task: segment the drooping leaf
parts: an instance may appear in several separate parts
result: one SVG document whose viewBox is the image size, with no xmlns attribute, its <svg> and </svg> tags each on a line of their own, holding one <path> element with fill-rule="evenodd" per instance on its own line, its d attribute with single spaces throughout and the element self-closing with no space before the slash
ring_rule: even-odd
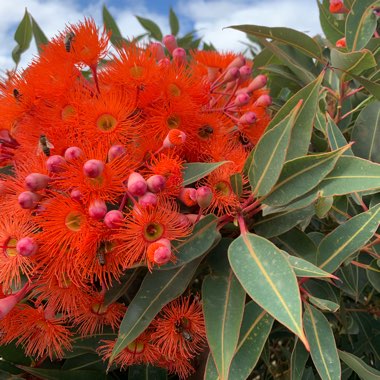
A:
<svg viewBox="0 0 380 380">
<path fill-rule="evenodd" d="M 86 380 L 90 379 L 95 380 L 105 380 L 107 375 L 105 373 L 98 370 L 81 370 L 69 371 L 71 370 L 64 371 L 60 369 L 49 369 L 30 367 L 23 366 L 19 365 L 18 367 L 28 373 L 41 379 L 48 380 L 72 380 L 75 375 L 75 380 Z"/>
<path fill-rule="evenodd" d="M 239 333 L 243 315 L 245 299 L 245 292 L 229 266 L 225 271 L 223 275 L 209 275 L 205 277 L 202 286 L 203 309 L 205 320 L 207 339 L 219 376 L 223 379 L 227 379 L 229 374 L 231 363 L 239 337 Z"/>
<path fill-rule="evenodd" d="M 315 306 L 322 310 L 327 311 L 335 312 L 339 309 L 340 305 L 336 303 L 329 300 L 322 299 L 310 295 L 309 298 L 308 296 L 310 302 Z"/>
<path fill-rule="evenodd" d="M 281 121 L 275 126 L 265 133 L 259 141 L 256 147 L 252 158 L 251 165 L 247 170 L 250 183 L 254 194 L 258 196 L 266 195 L 277 181 L 284 163 L 292 128 L 294 125 L 295 118 L 298 112 L 302 102 L 299 102 L 296 107 L 292 110 L 288 116 Z"/>
<path fill-rule="evenodd" d="M 65 360 L 64 364 L 62 365 L 61 370 L 65 371 L 90 370 L 96 370 L 105 372 L 107 365 L 98 354 L 94 351 L 90 353 L 85 353 L 81 355 L 78 355 L 69 359 Z"/>
<path fill-rule="evenodd" d="M 243 181 L 242 176 L 240 173 L 236 173 L 230 176 L 230 182 L 233 192 L 239 197 L 241 196 L 243 189 Z"/>
<path fill-rule="evenodd" d="M 191 184 L 200 179 L 204 177 L 222 165 L 231 161 L 223 161 L 221 162 L 205 163 L 201 162 L 191 163 L 184 164 L 184 171 L 183 176 L 184 180 L 183 185 L 184 186 Z"/>
<path fill-rule="evenodd" d="M 108 10 L 106 6 L 104 4 L 103 7 L 102 13 L 103 17 L 103 22 L 105 27 L 107 31 L 111 32 L 110 42 L 116 47 L 121 47 L 123 43 L 124 40 L 117 24 L 115 20 Z"/>
<path fill-rule="evenodd" d="M 222 237 L 217 229 L 217 217 L 213 214 L 209 214 L 202 219 L 196 224 L 192 233 L 189 237 L 182 241 L 173 243 L 173 248 L 176 253 L 176 262 L 174 263 L 170 262 L 156 269 L 161 270 L 166 270 L 180 267 L 203 255 L 206 252 L 211 249 L 214 244 Z"/>
<path fill-rule="evenodd" d="M 356 119 L 352 134 L 352 139 L 355 143 L 352 148 L 355 155 L 375 162 L 380 163 L 380 101 L 375 101 L 364 107 Z"/>
<path fill-rule="evenodd" d="M 346 20 L 346 27 L 345 31 L 347 48 L 352 51 L 359 50 L 365 47 L 375 32 L 377 23 L 377 19 L 373 11 L 373 7 L 376 3 L 379 4 L 379 0 L 362 0 L 354 2 Z"/>
<path fill-rule="evenodd" d="M 162 42 L 163 37 L 162 33 L 159 27 L 154 21 L 139 16 L 135 16 L 143 28 L 149 32 L 152 37 L 158 41 Z"/>
<path fill-rule="evenodd" d="M 233 241 L 228 250 L 229 259 L 233 270 L 242 285 L 251 298 L 270 314 L 296 334 L 307 346 L 307 342 L 302 328 L 301 303 L 298 286 L 295 275 L 289 263 L 276 246 L 264 238 L 250 233 L 246 233 Z"/>
<path fill-rule="evenodd" d="M 380 371 L 379 371 L 365 363 L 365 362 L 356 356 L 351 353 L 339 350 L 338 349 L 338 354 L 341 360 L 345 363 L 357 373 L 361 379 L 366 380 L 380 380 Z"/>
<path fill-rule="evenodd" d="M 380 84 L 372 80 L 367 79 L 362 76 L 355 75 L 351 73 L 350 72 L 350 76 L 360 83 L 363 87 L 364 87 L 378 100 L 380 100 Z"/>
<path fill-rule="evenodd" d="M 326 236 L 321 242 L 318 248 L 317 261 L 317 265 L 322 269 L 329 272 L 335 271 L 340 265 L 344 261 L 353 253 L 359 249 L 371 238 L 378 228 L 380 221 L 380 205 L 378 205 L 365 212 L 357 215 L 338 227 Z"/>
<path fill-rule="evenodd" d="M 328 40 L 335 46 L 336 41 L 344 37 L 344 21 L 337 19 L 337 17 L 329 11 L 329 0 L 323 0 L 322 4 L 319 0 L 317 2 L 319 9 L 319 17 L 322 29 Z"/>
<path fill-rule="evenodd" d="M 342 147 L 347 145 L 347 142 L 342 132 L 328 113 L 326 113 L 327 124 L 326 126 L 327 136 L 331 150 L 335 150 Z M 350 148 L 343 153 L 343 155 L 353 155 L 352 149 Z"/>
<path fill-rule="evenodd" d="M 341 281 L 337 283 L 342 293 L 347 294 L 357 302 L 362 299 L 361 296 L 365 287 L 368 283 L 368 281 L 365 269 L 352 264 L 350 265 L 343 265 L 337 270 L 336 274 Z"/>
<path fill-rule="evenodd" d="M 301 99 L 303 102 L 296 118 L 294 127 L 293 128 L 286 158 L 288 160 L 304 155 L 308 152 L 309 145 L 319 97 L 319 91 L 323 77 L 323 73 L 312 82 L 292 96 L 276 114 L 271 121 L 267 128 L 268 131 L 275 126 L 291 112 Z"/>
<path fill-rule="evenodd" d="M 236 348 L 236 352 L 231 363 L 230 374 L 230 379 L 239 380 L 245 380 L 253 370 L 259 359 L 265 343 L 267 340 L 273 324 L 273 318 L 254 302 L 252 301 L 245 305 L 244 314 L 240 332 L 239 342 Z"/>
<path fill-rule="evenodd" d="M 30 15 L 25 8 L 25 13 L 22 20 L 18 26 L 14 35 L 14 39 L 17 43 L 17 46 L 13 49 L 12 53 L 12 57 L 17 66 L 20 61 L 21 55 L 29 48 L 33 33 L 32 27 L 32 23 Z"/>
<path fill-rule="evenodd" d="M 166 380 L 167 378 L 167 373 L 165 369 L 163 368 L 155 367 L 151 365 L 133 365 L 128 367 L 128 378 L 132 379 L 151 380 Z"/>
<path fill-rule="evenodd" d="M 277 182 L 267 197 L 265 198 L 264 203 L 268 205 L 277 207 L 285 205 L 316 187 L 334 167 L 339 158 L 348 147 L 347 146 L 331 152 L 299 157 L 285 163 L 279 178 Z"/>
<path fill-rule="evenodd" d="M 33 34 L 36 44 L 39 53 L 43 52 L 42 51 L 42 46 L 47 44 L 49 41 L 48 39 L 40 27 L 32 16 L 30 16 L 31 18 L 32 28 Z"/>
<path fill-rule="evenodd" d="M 220 380 L 220 378 L 216 368 L 214 360 L 212 356 L 211 352 L 210 352 L 207 358 L 206 366 L 204 374 L 203 380 Z"/>
<path fill-rule="evenodd" d="M 304 325 L 307 338 L 310 344 L 310 353 L 317 370 L 322 379 L 336 380 L 340 380 L 341 370 L 340 363 L 333 333 L 330 324 L 322 312 L 308 304 L 306 304 L 306 308 L 304 316 Z"/>
<path fill-rule="evenodd" d="M 358 51 L 346 53 L 342 52 L 337 49 L 331 49 L 331 63 L 334 68 L 338 69 L 342 72 L 358 75 L 364 71 L 375 66 L 376 66 L 376 61 L 373 55 L 370 51 L 365 49 Z"/>
<path fill-rule="evenodd" d="M 171 32 L 172 35 L 177 36 L 177 35 L 179 31 L 179 22 L 178 18 L 176 14 L 172 8 L 170 8 L 169 15 L 169 21 Z"/>
<path fill-rule="evenodd" d="M 110 364 L 119 352 L 120 353 L 126 346 L 132 342 L 147 328 L 151 321 L 156 315 L 166 304 L 179 296 L 185 290 L 201 260 L 201 257 L 181 267 L 165 271 L 156 271 L 147 274 L 139 290 L 129 306 L 120 326 L 119 333 L 114 349 L 110 358 Z"/>
<path fill-rule="evenodd" d="M 380 266 L 377 260 L 374 259 L 366 270 L 368 279 L 372 286 L 379 292 L 380 292 Z"/>
<path fill-rule="evenodd" d="M 309 357 L 309 354 L 302 343 L 299 339 L 296 339 L 296 341 L 292 352 L 290 366 L 290 380 L 298 380 L 303 378 L 303 373 L 305 369 L 305 365 Z"/>
</svg>

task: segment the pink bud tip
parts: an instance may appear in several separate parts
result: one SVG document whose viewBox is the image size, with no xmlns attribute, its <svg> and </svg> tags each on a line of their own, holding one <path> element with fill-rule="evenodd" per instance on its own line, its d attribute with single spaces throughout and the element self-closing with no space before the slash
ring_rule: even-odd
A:
<svg viewBox="0 0 380 380">
<path fill-rule="evenodd" d="M 0 320 L 4 318 L 14 307 L 18 302 L 19 300 L 17 296 L 18 295 L 11 295 L 0 300 Z"/>
<path fill-rule="evenodd" d="M 187 59 L 186 52 L 183 48 L 175 48 L 172 53 L 173 58 L 174 62 L 178 65 L 184 65 L 187 63 Z"/>
<path fill-rule="evenodd" d="M 252 71 L 251 67 L 247 65 L 243 65 L 239 70 L 240 74 L 240 79 L 241 83 L 245 81 L 251 76 L 252 72 Z"/>
<path fill-rule="evenodd" d="M 123 215 L 121 211 L 117 210 L 111 210 L 105 215 L 104 220 L 104 224 L 109 228 L 115 228 L 120 227 L 121 224 L 123 220 Z"/>
<path fill-rule="evenodd" d="M 174 35 L 167 35 L 163 37 L 163 43 L 169 52 L 171 54 L 172 54 L 174 50 L 178 47 L 176 39 Z"/>
<path fill-rule="evenodd" d="M 237 107 L 243 106 L 249 103 L 250 97 L 247 93 L 240 93 L 240 94 L 236 96 L 235 101 L 236 102 L 234 102 Z"/>
<path fill-rule="evenodd" d="M 80 190 L 76 189 L 74 189 L 70 192 L 70 196 L 73 200 L 77 201 L 81 201 L 82 200 L 82 196 L 83 196 Z"/>
<path fill-rule="evenodd" d="M 241 55 L 240 55 L 234 59 L 227 67 L 228 69 L 232 67 L 236 67 L 239 68 L 246 64 L 246 62 L 245 58 Z"/>
<path fill-rule="evenodd" d="M 92 219 L 100 220 L 105 216 L 107 212 L 107 208 L 106 204 L 103 200 L 97 199 L 99 200 L 94 200 L 90 205 L 88 210 L 89 212 L 90 217 L 94 218 Z"/>
<path fill-rule="evenodd" d="M 33 191 L 37 191 L 46 188 L 50 181 L 50 177 L 46 175 L 38 173 L 30 173 L 25 179 L 25 186 L 28 190 Z"/>
<path fill-rule="evenodd" d="M 272 104 L 272 100 L 270 96 L 266 94 L 263 95 L 262 95 L 256 100 L 255 105 L 255 106 L 266 107 Z"/>
<path fill-rule="evenodd" d="M 83 166 L 83 171 L 84 175 L 90 178 L 96 178 L 100 176 L 103 172 L 104 168 L 104 164 L 101 160 L 92 159 L 87 161 L 86 161 L 84 165 Z"/>
<path fill-rule="evenodd" d="M 157 195 L 153 193 L 149 192 L 146 192 L 144 195 L 138 198 L 138 202 L 141 206 L 145 207 L 152 206 L 156 206 L 158 201 Z"/>
<path fill-rule="evenodd" d="M 150 177 L 149 177 L 146 182 L 149 190 L 154 193 L 157 193 L 161 191 L 165 188 L 166 180 L 166 179 L 164 176 L 160 175 L 154 175 Z"/>
<path fill-rule="evenodd" d="M 67 148 L 64 154 L 64 157 L 67 161 L 74 160 L 80 157 L 83 153 L 83 151 L 78 147 L 72 146 L 74 147 L 71 147 Z"/>
<path fill-rule="evenodd" d="M 18 202 L 22 209 L 31 209 L 35 207 L 37 203 L 41 198 L 41 196 L 35 193 L 28 191 L 26 191 L 19 194 L 18 198 Z"/>
<path fill-rule="evenodd" d="M 267 81 L 267 77 L 265 76 L 266 75 L 260 74 L 252 80 L 248 86 L 248 92 L 252 92 L 262 88 L 266 85 Z"/>
<path fill-rule="evenodd" d="M 164 140 L 163 145 L 164 148 L 169 148 L 182 145 L 186 140 L 186 134 L 182 131 L 178 129 L 171 129 Z"/>
<path fill-rule="evenodd" d="M 54 173 L 58 173 L 64 171 L 64 169 L 63 167 L 66 161 L 63 156 L 57 155 L 53 155 L 48 158 L 46 162 L 47 170 L 50 172 Z"/>
<path fill-rule="evenodd" d="M 239 122 L 241 124 L 253 124 L 256 122 L 257 118 L 256 114 L 254 112 L 248 111 L 240 117 Z"/>
<path fill-rule="evenodd" d="M 168 248 L 163 246 L 158 248 L 157 248 L 154 253 L 154 262 L 158 265 L 163 265 L 169 262 L 170 260 L 171 254 L 171 250 Z"/>
<path fill-rule="evenodd" d="M 108 161 L 110 162 L 114 160 L 114 159 L 123 155 L 126 153 L 126 149 L 121 145 L 112 145 L 108 152 Z"/>
<path fill-rule="evenodd" d="M 147 190 L 147 184 L 145 180 L 140 174 L 136 172 L 132 172 L 129 177 L 128 180 L 127 184 L 128 190 L 133 196 L 141 196 L 145 194 Z"/>
<path fill-rule="evenodd" d="M 38 250 L 38 246 L 34 239 L 29 237 L 27 237 L 20 239 L 17 243 L 16 248 L 17 252 L 22 256 L 27 257 L 34 255 L 37 251 Z"/>
<path fill-rule="evenodd" d="M 198 187 L 196 197 L 197 195 L 197 201 L 198 205 L 202 208 L 206 208 L 207 207 L 211 204 L 212 198 L 213 197 L 212 190 L 207 186 L 203 186 L 199 188 Z"/>
<path fill-rule="evenodd" d="M 149 49 L 153 57 L 158 61 L 164 58 L 165 58 L 165 54 L 163 46 L 159 43 L 158 42 L 154 42 L 149 45 Z"/>
</svg>

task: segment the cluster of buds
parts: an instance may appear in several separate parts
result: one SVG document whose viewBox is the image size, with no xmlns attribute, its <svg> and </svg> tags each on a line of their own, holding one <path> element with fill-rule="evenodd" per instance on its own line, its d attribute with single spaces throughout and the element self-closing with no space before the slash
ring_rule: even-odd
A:
<svg viewBox="0 0 380 380">
<path fill-rule="evenodd" d="M 252 63 L 240 55 L 201 51 L 187 52 L 178 45 L 174 36 L 164 36 L 163 44 L 153 43 L 143 48 L 132 44 L 121 47 L 112 54 L 108 53 L 109 33 L 98 30 L 92 19 L 71 26 L 44 47 L 40 57 L 23 73 L 9 77 L 0 87 L 0 166 L 10 166 L 10 173 L 0 175 L 0 200 L 2 207 L 0 218 L 0 283 L 2 291 L 0 302 L 0 345 L 14 341 L 24 347 L 27 354 L 36 357 L 64 357 L 64 350 L 70 350 L 73 331 L 85 336 L 101 332 L 106 325 L 116 332 L 127 307 L 117 302 L 105 304 L 105 294 L 128 269 L 143 265 L 150 271 L 177 260 L 176 242 L 185 240 L 192 232 L 194 224 L 210 213 L 233 219 L 236 212 L 247 202 L 248 194 L 244 191 L 238 194 L 232 189 L 231 176 L 241 174 L 243 190 L 248 181 L 243 172 L 243 167 L 252 146 L 256 144 L 270 120 L 267 108 L 272 104 L 264 75 L 252 76 Z M 148 363 L 164 367 L 184 378 L 192 371 L 191 359 L 201 350 L 206 337 L 200 301 L 182 298 L 166 306 L 147 330 L 114 360 L 122 367 L 133 364 Z M 184 185 L 184 172 L 188 163 L 210 163 L 226 161 L 203 178 Z M 115 342 L 106 342 L 98 351 L 104 359 L 108 358 Z M 87 66 L 92 74 L 89 78 L 81 74 Z M 97 68 L 102 59 L 102 69 Z"/>
</svg>

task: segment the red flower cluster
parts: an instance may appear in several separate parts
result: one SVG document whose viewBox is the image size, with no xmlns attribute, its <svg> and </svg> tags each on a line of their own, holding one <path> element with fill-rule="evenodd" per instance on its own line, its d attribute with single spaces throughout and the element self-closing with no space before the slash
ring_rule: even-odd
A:
<svg viewBox="0 0 380 380">
<path fill-rule="evenodd" d="M 69 27 L 43 48 L 43 52 L 21 75 L 13 74 L 0 84 L 0 166 L 12 165 L 12 173 L 0 176 L 0 282 L 4 293 L 0 303 L 2 344 L 14 340 L 25 347 L 27 354 L 39 357 L 62 357 L 64 349 L 69 349 L 72 328 L 84 336 L 99 332 L 107 325 L 117 330 L 126 308 L 123 304 L 104 304 L 105 291 L 131 266 L 145 265 L 151 270 L 177 258 L 172 243 L 189 235 L 195 222 L 205 213 L 212 212 L 218 215 L 234 215 L 247 194 L 234 194 L 229 177 L 240 172 L 244 185 L 247 181 L 242 172 L 247 155 L 263 133 L 269 121 L 267 109 L 271 102 L 264 74 L 252 79 L 252 63 L 235 54 L 200 51 L 186 52 L 177 46 L 174 36 L 165 37 L 164 46 L 157 43 L 142 47 L 129 42 L 112 54 L 108 52 L 109 33 L 98 30 L 92 19 Z M 140 362 L 159 363 L 184 376 L 191 368 L 188 359 L 198 352 L 204 339 L 203 321 L 200 306 L 186 299 L 168 306 L 145 333 L 117 358 L 121 367 Z M 183 187 L 183 164 L 191 162 L 215 162 L 229 160 L 193 187 Z M 101 351 L 106 358 L 113 343 L 108 341 Z"/>
</svg>

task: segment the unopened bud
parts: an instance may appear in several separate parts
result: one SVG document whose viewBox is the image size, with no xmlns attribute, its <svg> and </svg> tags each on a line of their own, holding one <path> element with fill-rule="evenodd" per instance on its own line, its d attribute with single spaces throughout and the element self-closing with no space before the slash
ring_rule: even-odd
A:
<svg viewBox="0 0 380 380">
<path fill-rule="evenodd" d="M 148 47 L 153 57 L 158 61 L 164 58 L 165 58 L 165 54 L 163 46 L 162 47 L 161 43 L 155 42 L 151 43 L 150 43 Z"/>
<path fill-rule="evenodd" d="M 90 216 L 90 217 L 94 218 L 92 219 L 100 220 L 105 216 L 107 212 L 107 208 L 106 204 L 103 200 L 99 199 L 95 200 L 90 204 L 88 211 Z"/>
<path fill-rule="evenodd" d="M 262 88 L 266 85 L 267 81 L 267 77 L 265 75 L 261 74 L 257 76 L 249 83 L 248 88 L 248 92 L 252 92 Z"/>
<path fill-rule="evenodd" d="M 18 202 L 22 209 L 30 209 L 34 208 L 37 204 L 37 203 L 41 198 L 42 197 L 38 194 L 34 193 L 30 191 L 26 191 L 19 194 L 18 198 Z"/>
<path fill-rule="evenodd" d="M 101 160 L 92 159 L 87 161 L 86 161 L 83 166 L 83 171 L 84 175 L 90 178 L 96 178 L 100 176 L 103 172 L 104 168 L 104 164 Z"/>
<path fill-rule="evenodd" d="M 227 83 L 233 81 L 234 81 L 240 77 L 240 73 L 239 68 L 235 67 L 231 67 L 231 68 L 227 70 L 225 75 L 223 79 L 223 83 Z"/>
<path fill-rule="evenodd" d="M 66 161 L 63 156 L 57 155 L 53 155 L 48 158 L 46 162 L 46 166 L 48 171 L 54 173 L 58 173 L 64 171 L 64 169 L 63 167 Z"/>
<path fill-rule="evenodd" d="M 171 245 L 169 240 L 167 239 L 159 239 L 159 240 L 149 245 L 147 251 L 147 258 L 150 263 L 155 264 L 159 266 L 163 265 L 169 262 L 172 254 L 171 251 Z"/>
<path fill-rule="evenodd" d="M 167 35 L 163 37 L 163 43 L 171 55 L 172 53 L 173 55 L 173 51 L 178 47 L 176 39 L 177 38 L 173 35 Z"/>
<path fill-rule="evenodd" d="M 169 67 L 171 64 L 170 59 L 165 57 L 165 58 L 159 60 L 158 63 L 159 68 L 163 69 Z"/>
<path fill-rule="evenodd" d="M 203 209 L 203 208 L 207 208 L 211 203 L 212 199 L 213 196 L 212 191 L 208 186 L 203 186 L 199 188 L 198 188 L 196 192 L 197 192 L 196 197 L 197 195 L 197 202 L 199 206 Z"/>
<path fill-rule="evenodd" d="M 183 65 L 184 65 L 187 63 L 187 59 L 186 52 L 183 48 L 175 48 L 172 53 L 173 59 L 173 60 L 178 66 Z"/>
<path fill-rule="evenodd" d="M 17 295 L 11 295 L 4 298 L 0 299 L 0 320 L 4 318 L 15 306 L 19 301 Z"/>
<path fill-rule="evenodd" d="M 239 68 L 246 64 L 246 62 L 245 58 L 241 55 L 240 55 L 234 59 L 227 67 L 227 69 L 232 68 L 230 67 L 235 67 Z"/>
<path fill-rule="evenodd" d="M 114 159 L 123 155 L 126 153 L 126 149 L 121 145 L 114 145 L 112 146 L 111 146 L 108 152 L 108 156 L 107 154 L 108 160 L 110 162 L 114 160 Z"/>
<path fill-rule="evenodd" d="M 166 179 L 164 176 L 160 175 L 154 175 L 150 177 L 149 177 L 146 182 L 149 190 L 154 193 L 157 193 L 161 191 L 165 188 L 166 180 Z"/>
<path fill-rule="evenodd" d="M 144 195 L 138 198 L 138 202 L 142 207 L 155 206 L 157 205 L 158 199 L 156 194 L 150 192 L 146 192 Z"/>
<path fill-rule="evenodd" d="M 123 215 L 121 211 L 117 210 L 111 210 L 105 215 L 104 220 L 104 224 L 109 228 L 116 228 L 120 226 L 123 220 Z"/>
<path fill-rule="evenodd" d="M 197 204 L 197 192 L 195 188 L 182 188 L 179 195 L 179 198 L 185 205 L 189 207 L 193 206 Z"/>
<path fill-rule="evenodd" d="M 239 70 L 240 74 L 240 83 L 242 83 L 249 79 L 252 73 L 252 71 L 251 67 L 247 65 L 243 65 Z"/>
<path fill-rule="evenodd" d="M 22 256 L 27 257 L 34 255 L 37 251 L 38 250 L 38 246 L 36 242 L 33 238 L 27 237 L 25 237 L 20 239 L 17 243 L 16 248 L 17 252 Z"/>
<path fill-rule="evenodd" d="M 141 196 L 145 194 L 147 190 L 147 184 L 144 178 L 140 174 L 136 172 L 132 172 L 129 176 L 127 184 L 128 190 L 133 196 Z"/>
<path fill-rule="evenodd" d="M 255 106 L 266 107 L 272 104 L 272 100 L 270 96 L 266 94 L 262 95 L 256 100 L 255 104 Z"/>
<path fill-rule="evenodd" d="M 77 201 L 81 201 L 83 196 L 83 195 L 80 190 L 76 189 L 74 189 L 70 192 L 70 196 L 73 200 Z"/>
<path fill-rule="evenodd" d="M 164 148 L 169 148 L 182 145 L 186 140 L 186 134 L 182 131 L 178 129 L 171 129 L 164 140 L 163 145 Z"/>
<path fill-rule="evenodd" d="M 30 173 L 25 179 L 25 186 L 28 190 L 32 191 L 36 191 L 41 190 L 47 187 L 50 181 L 50 177 L 46 175 L 38 173 Z"/>
<path fill-rule="evenodd" d="M 247 112 L 241 116 L 239 120 L 239 124 L 253 124 L 256 122 L 257 118 L 256 114 L 253 112 L 249 111 Z"/>
<path fill-rule="evenodd" d="M 74 160 L 80 157 L 83 153 L 83 151 L 78 147 L 72 146 L 74 147 L 71 147 L 67 148 L 64 154 L 64 157 L 67 161 Z"/>
<path fill-rule="evenodd" d="M 236 96 L 234 103 L 237 107 L 243 106 L 249 103 L 250 97 L 247 93 L 240 93 L 240 94 Z"/>
</svg>

